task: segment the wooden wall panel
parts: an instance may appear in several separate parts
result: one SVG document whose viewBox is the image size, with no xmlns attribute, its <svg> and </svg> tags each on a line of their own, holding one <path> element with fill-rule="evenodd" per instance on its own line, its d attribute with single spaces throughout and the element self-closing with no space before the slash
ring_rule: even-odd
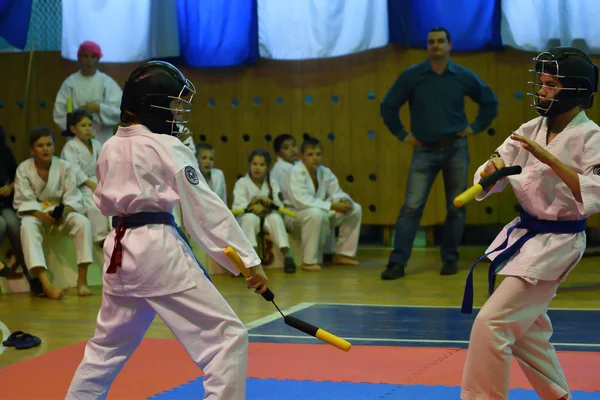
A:
<svg viewBox="0 0 600 400">
<path fill-rule="evenodd" d="M 394 225 L 405 197 L 406 179 L 413 151 L 390 134 L 379 116 L 379 103 L 402 70 L 427 58 L 426 52 L 419 50 L 408 50 L 394 44 L 381 49 L 337 58 L 289 62 L 260 60 L 259 65 L 218 69 L 200 69 L 182 67 L 183 72 L 193 81 L 198 90 L 189 126 L 194 133 L 196 143 L 203 141 L 211 143 L 217 150 L 216 166 L 225 172 L 230 199 L 235 181 L 247 171 L 246 159 L 251 149 L 262 148 L 272 152 L 272 140 L 280 133 L 292 133 L 300 145 L 304 133 L 320 138 L 324 146 L 324 163 L 336 173 L 343 189 L 364 207 L 364 224 Z M 78 64 L 62 59 L 59 52 L 34 52 L 29 101 L 21 108 L 18 100 L 24 101 L 29 52 L 0 54 L 0 102 L 0 123 L 16 141 L 10 143 L 19 161 L 28 157 L 27 132 L 35 126 L 46 125 L 56 128 L 58 154 L 65 143 L 53 122 L 52 113 L 55 96 L 63 80 L 77 69 Z M 529 105 L 527 84 L 532 54 L 509 49 L 503 52 L 452 54 L 456 62 L 471 69 L 493 88 L 500 101 L 499 115 L 492 124 L 493 136 L 486 131 L 469 140 L 471 162 L 469 170 L 470 181 L 478 166 L 520 125 L 536 115 Z M 468 204 L 467 224 L 491 224 L 504 223 L 514 218 L 516 201 L 509 188 L 503 193 L 482 202 Z M 437 178 L 426 206 L 421 225 L 442 224 L 447 210 L 441 173 Z M 129 74 L 137 64 L 101 64 L 101 69 L 122 85 Z M 466 111 L 470 121 L 474 120 L 478 109 L 475 103 L 466 98 Z M 401 109 L 400 116 L 406 127 L 411 129 L 407 104 Z M 591 119 L 600 120 L 599 102 L 588 113 Z M 600 217 L 592 217 L 589 226 L 600 226 Z"/>
</svg>

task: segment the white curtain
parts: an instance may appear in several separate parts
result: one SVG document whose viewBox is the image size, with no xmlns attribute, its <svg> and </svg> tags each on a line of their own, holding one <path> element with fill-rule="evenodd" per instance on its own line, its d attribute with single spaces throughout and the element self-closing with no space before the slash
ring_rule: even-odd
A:
<svg viewBox="0 0 600 400">
<path fill-rule="evenodd" d="M 146 61 L 153 58 L 179 57 L 179 38 L 176 0 L 62 0 L 62 56 L 67 59 L 77 60 L 77 52 L 81 43 L 87 40 L 94 41 L 100 45 L 103 55 L 101 62 L 135 62 Z"/>
<path fill-rule="evenodd" d="M 593 54 L 600 54 L 600 4 L 599 0 L 502 0 L 502 38 L 504 45 L 525 51 L 540 52 L 554 46 L 572 46 Z"/>
<path fill-rule="evenodd" d="M 258 24 L 260 57 L 283 60 L 295 60 L 341 56 L 387 45 L 389 40 L 387 0 L 258 0 Z"/>
</svg>

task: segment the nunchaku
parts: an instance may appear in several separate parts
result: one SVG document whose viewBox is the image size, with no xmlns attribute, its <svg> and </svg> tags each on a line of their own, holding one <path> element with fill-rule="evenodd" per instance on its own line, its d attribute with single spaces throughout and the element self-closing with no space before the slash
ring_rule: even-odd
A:
<svg viewBox="0 0 600 400">
<path fill-rule="evenodd" d="M 296 218 L 296 213 L 283 207 L 278 207 L 275 203 L 271 203 L 268 207 L 282 214 L 288 215 L 292 218 Z M 236 216 L 249 212 L 249 210 L 247 209 L 233 209 L 231 210 L 234 216 Z"/>
<path fill-rule="evenodd" d="M 507 176 L 520 174 L 522 171 L 522 166 L 515 166 L 505 167 L 481 179 L 478 184 L 474 185 L 462 193 L 454 199 L 454 205 L 457 207 L 461 207 L 473 199 L 483 191 L 491 187 L 502 178 Z"/>
<path fill-rule="evenodd" d="M 274 301 L 274 293 L 268 288 L 262 295 L 265 300 L 272 302 L 284 319 L 285 324 L 334 346 L 347 352 L 351 349 L 351 343 L 313 325 L 292 316 L 285 316 Z M 244 266 L 238 253 L 231 247 L 227 247 L 224 252 L 236 268 L 246 277 L 250 277 L 250 271 Z"/>
</svg>

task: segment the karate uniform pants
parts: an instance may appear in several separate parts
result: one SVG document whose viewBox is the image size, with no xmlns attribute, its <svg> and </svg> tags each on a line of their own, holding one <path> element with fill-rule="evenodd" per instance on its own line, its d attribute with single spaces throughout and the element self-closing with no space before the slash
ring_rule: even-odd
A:
<svg viewBox="0 0 600 400">
<path fill-rule="evenodd" d="M 180 342 L 196 364 L 204 373 L 204 399 L 215 400 L 245 400 L 246 390 L 246 376 L 248 357 L 248 334 L 246 328 L 215 287 L 199 268 L 194 277 L 196 287 L 174 294 L 148 298 L 119 296 L 103 293 L 102 303 L 97 319 L 97 326 L 94 337 L 87 343 L 83 358 L 72 380 L 66 399 L 73 400 L 105 399 L 112 384 L 123 367 L 142 340 L 153 319 L 158 314 Z M 164 360 L 165 371 L 169 370 L 169 360 Z"/>
<path fill-rule="evenodd" d="M 356 255 L 359 237 L 362 218 L 362 207 L 358 204 L 354 202 L 354 208 L 348 214 L 344 214 L 333 211 L 326 211 L 316 208 L 312 208 L 296 211 L 296 217 L 293 221 L 293 226 L 294 232 L 299 232 L 302 240 L 303 252 L 303 263 L 308 265 L 321 263 L 323 259 L 323 254 L 324 250 L 329 250 L 331 241 L 336 239 L 330 235 L 334 234 L 333 228 L 339 227 L 339 235 L 335 250 L 336 254 L 352 257 Z"/>
<path fill-rule="evenodd" d="M 93 263 L 92 234 L 89 220 L 83 215 L 76 212 L 72 212 L 66 216 L 61 224 L 57 225 L 53 225 L 49 227 L 36 217 L 28 215 L 24 216 L 21 221 L 21 232 L 20 232 L 24 258 L 26 264 L 29 269 L 40 267 L 47 269 L 43 246 L 43 237 L 47 235 L 57 235 L 68 236 L 73 240 L 75 248 L 77 264 L 88 263 Z"/>
<path fill-rule="evenodd" d="M 270 236 L 275 244 L 279 248 L 289 248 L 289 239 L 284 222 L 283 218 L 278 212 L 272 212 L 265 216 L 264 225 L 264 229 Z M 254 248 L 258 248 L 257 236 L 260 231 L 260 218 L 258 215 L 251 213 L 246 213 L 236 217 L 243 231 Z"/>
<path fill-rule="evenodd" d="M 534 285 L 521 278 L 508 276 L 501 284 L 481 309 L 474 322 L 471 334 L 469 348 L 463 372 L 461 399 L 466 400 L 508 399 L 511 356 L 515 358 L 534 389 L 542 400 L 558 400 L 570 391 L 555 350 L 550 341 L 553 331 L 551 322 L 547 314 L 548 305 L 553 298 L 560 283 L 559 281 L 539 281 Z"/>
</svg>

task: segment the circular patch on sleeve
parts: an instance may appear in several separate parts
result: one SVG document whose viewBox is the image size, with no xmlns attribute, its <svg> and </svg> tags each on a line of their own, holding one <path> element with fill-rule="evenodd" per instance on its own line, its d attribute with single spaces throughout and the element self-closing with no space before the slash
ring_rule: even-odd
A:
<svg viewBox="0 0 600 400">
<path fill-rule="evenodd" d="M 593 174 L 598 175 L 600 175 L 600 165 L 598 165 L 593 168 Z"/>
<path fill-rule="evenodd" d="M 198 175 L 195 170 L 192 166 L 188 166 L 186 167 L 185 168 L 185 175 L 187 179 L 191 184 L 196 185 L 200 182 L 199 181 Z"/>
</svg>

